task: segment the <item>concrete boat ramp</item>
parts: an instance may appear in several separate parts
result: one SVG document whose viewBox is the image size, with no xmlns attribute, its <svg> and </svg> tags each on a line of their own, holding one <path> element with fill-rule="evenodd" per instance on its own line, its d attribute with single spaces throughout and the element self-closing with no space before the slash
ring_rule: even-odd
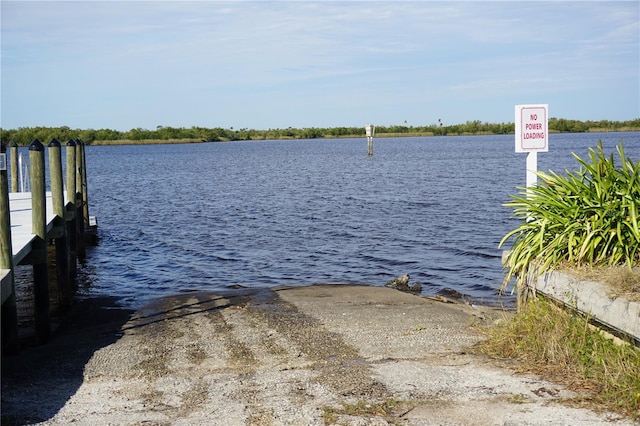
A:
<svg viewBox="0 0 640 426">
<path fill-rule="evenodd" d="M 94 300 L 75 304 L 68 322 L 48 344 L 27 349 L 19 356 L 2 359 L 2 416 L 19 424 L 68 425 L 389 425 L 633 425 L 628 418 L 571 407 L 570 401 L 577 393 L 535 376 L 515 374 L 511 367 L 474 353 L 472 347 L 483 338 L 481 328 L 502 318 L 506 313 L 491 308 L 441 302 L 383 287 L 343 285 L 321 285 L 213 293 L 195 292 L 164 298 L 134 312 L 118 309 L 115 304 Z"/>
</svg>

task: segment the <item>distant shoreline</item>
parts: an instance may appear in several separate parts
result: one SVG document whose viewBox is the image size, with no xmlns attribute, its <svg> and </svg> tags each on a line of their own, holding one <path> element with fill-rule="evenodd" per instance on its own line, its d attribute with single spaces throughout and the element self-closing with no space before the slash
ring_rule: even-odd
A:
<svg viewBox="0 0 640 426">
<path fill-rule="evenodd" d="M 37 139 L 44 143 L 54 139 L 62 142 L 69 141 L 81 141 L 89 145 L 173 144 L 212 142 L 267 140 L 300 140 L 338 138 L 366 138 L 364 126 L 319 127 L 254 129 L 250 128 L 226 129 L 219 127 L 210 128 L 197 126 L 185 127 L 157 126 L 155 130 L 136 128 L 126 131 L 122 131 L 105 128 L 97 129 L 73 129 L 68 126 L 50 127 L 37 127 L 23 127 L 16 129 L 0 129 L 0 140 L 7 145 L 15 143 L 21 146 L 27 146 Z M 405 123 L 398 125 L 376 125 L 374 137 L 380 138 L 393 137 L 468 136 L 479 135 L 513 135 L 515 131 L 515 123 L 491 123 L 474 120 L 456 124 L 444 124 L 440 121 L 433 124 L 416 126 Z M 548 121 L 548 133 L 622 132 L 640 131 L 640 118 L 623 121 L 600 120 L 596 121 L 583 121 L 551 117 Z"/>
<path fill-rule="evenodd" d="M 93 141 L 87 144 L 91 146 L 141 145 L 170 144 L 218 143 L 235 141 L 231 139 L 212 141 L 199 138 L 181 138 L 179 139 L 154 139 L 132 140 L 128 139 L 110 140 L 103 140 Z M 416 137 L 430 137 L 443 136 L 447 137 L 466 136 L 476 136 L 499 135 L 498 133 L 485 132 L 439 135 L 437 135 L 432 132 L 407 132 L 405 133 L 384 133 L 376 134 L 374 138 L 393 138 Z M 352 135 L 330 136 L 324 136 L 311 138 L 288 137 L 240 139 L 240 141 L 288 140 L 333 139 L 367 138 L 357 133 Z M 618 129 L 614 130 L 608 129 L 591 129 L 585 132 L 561 132 L 550 130 L 549 134 L 572 133 L 618 133 L 639 132 L 640 128 L 631 128 L 629 129 Z"/>
</svg>

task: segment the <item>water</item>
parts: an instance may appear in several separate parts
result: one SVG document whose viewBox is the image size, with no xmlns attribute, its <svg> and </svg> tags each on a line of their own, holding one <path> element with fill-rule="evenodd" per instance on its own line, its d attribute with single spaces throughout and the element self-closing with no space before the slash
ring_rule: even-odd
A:
<svg viewBox="0 0 640 426">
<path fill-rule="evenodd" d="M 409 138 L 376 138 L 373 157 L 367 157 L 366 139 L 231 142 L 202 144 L 87 147 L 86 157 L 89 182 L 90 214 L 99 217 L 99 245 L 88 249 L 86 265 L 81 269 L 82 296 L 109 295 L 123 296 L 123 304 L 134 308 L 155 297 L 191 290 L 221 290 L 235 286 L 262 287 L 324 283 L 364 283 L 380 286 L 400 274 L 409 273 L 413 281 L 421 281 L 424 295 L 453 290 L 480 304 L 514 303 L 512 297 L 497 296 L 503 278 L 499 240 L 517 224 L 503 205 L 525 182 L 525 154 L 514 154 L 514 135 L 494 136 Z M 628 157 L 640 159 L 640 133 L 618 133 L 550 135 L 550 152 L 538 154 L 538 170 L 577 168 L 570 152 L 584 156 L 601 138 L 607 152 L 615 152 L 615 145 L 623 138 Z"/>
</svg>

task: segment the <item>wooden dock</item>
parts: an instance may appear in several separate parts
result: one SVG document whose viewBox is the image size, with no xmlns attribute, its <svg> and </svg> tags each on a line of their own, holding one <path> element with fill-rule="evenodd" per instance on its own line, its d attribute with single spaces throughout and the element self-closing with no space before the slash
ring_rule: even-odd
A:
<svg viewBox="0 0 640 426">
<path fill-rule="evenodd" d="M 66 180 L 63 180 L 61 148 L 61 143 L 53 138 L 48 145 L 50 191 L 45 190 L 45 147 L 40 141 L 34 140 L 29 147 L 30 174 L 29 179 L 31 192 L 18 192 L 18 146 L 12 143 L 9 154 L 5 145 L 1 144 L 0 157 L 0 285 L 2 325 L 2 352 L 14 352 L 19 349 L 14 266 L 19 265 L 33 265 L 34 318 L 36 339 L 40 342 L 47 341 L 51 333 L 50 314 L 50 289 L 48 248 L 55 244 L 55 281 L 62 306 L 70 303 L 77 265 L 77 258 L 84 253 L 84 241 L 95 238 L 97 224 L 89 218 L 84 146 L 83 141 L 69 141 L 66 145 Z M 9 192 L 8 168 L 11 171 L 11 192 Z M 7 153 L 11 162 L 8 167 Z"/>
<path fill-rule="evenodd" d="M 21 265 L 32 251 L 34 241 L 36 237 L 32 231 L 32 194 L 29 192 L 9 193 L 10 209 L 12 254 L 13 258 L 13 265 Z M 53 207 L 52 192 L 46 192 L 46 226 L 48 235 L 54 238 L 55 227 L 54 223 L 57 216 L 53 211 Z M 1 279 L 1 303 L 3 304 L 10 297 L 12 290 L 11 269 L 0 269 Z"/>
</svg>

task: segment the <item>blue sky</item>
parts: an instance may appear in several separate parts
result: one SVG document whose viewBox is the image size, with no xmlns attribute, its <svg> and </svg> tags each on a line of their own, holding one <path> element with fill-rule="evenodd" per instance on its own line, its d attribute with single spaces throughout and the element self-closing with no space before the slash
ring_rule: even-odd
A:
<svg viewBox="0 0 640 426">
<path fill-rule="evenodd" d="M 72 128 L 154 129 L 158 126 L 245 128 L 323 127 L 406 124 L 417 126 L 437 123 L 454 124 L 474 120 L 490 122 L 514 122 L 514 104 L 549 103 L 550 116 L 582 120 L 627 120 L 640 117 L 640 1 L 605 2 L 589 1 L 497 1 L 493 2 L 377 1 L 256 1 L 1 1 L 1 128 L 66 125 Z"/>
</svg>

